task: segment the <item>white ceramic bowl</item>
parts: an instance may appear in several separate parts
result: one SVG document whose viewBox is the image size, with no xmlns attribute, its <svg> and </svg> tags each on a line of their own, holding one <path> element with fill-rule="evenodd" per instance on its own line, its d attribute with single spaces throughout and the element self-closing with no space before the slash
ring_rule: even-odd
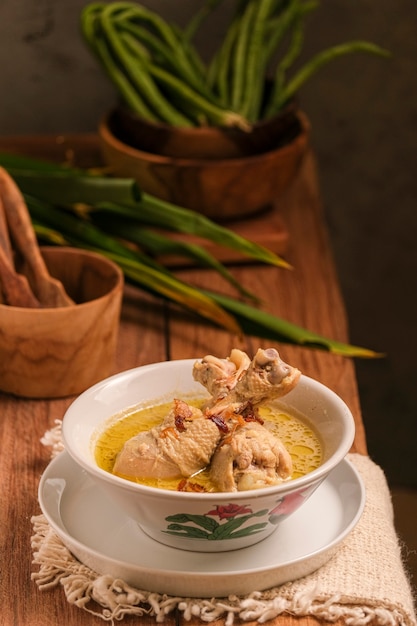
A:
<svg viewBox="0 0 417 626">
<path fill-rule="evenodd" d="M 276 486 L 249 491 L 220 493 L 197 493 L 169 491 L 145 486 L 117 477 L 98 467 L 93 455 L 97 437 L 116 415 L 127 408 L 152 401 L 163 402 L 176 398 L 206 394 L 202 386 L 192 378 L 193 359 L 157 363 L 132 369 L 106 379 L 84 392 L 70 405 L 63 419 L 63 438 L 66 449 L 73 458 L 107 494 L 110 506 L 118 506 L 134 519 L 149 536 L 166 545 L 193 551 L 213 552 L 238 549 L 258 542 L 276 530 L 280 522 L 301 506 L 327 476 L 343 459 L 352 445 L 355 429 L 353 417 L 345 403 L 330 389 L 316 381 L 303 375 L 296 387 L 279 402 L 283 407 L 303 414 L 314 426 L 322 441 L 323 461 L 318 468 L 304 476 Z"/>
</svg>

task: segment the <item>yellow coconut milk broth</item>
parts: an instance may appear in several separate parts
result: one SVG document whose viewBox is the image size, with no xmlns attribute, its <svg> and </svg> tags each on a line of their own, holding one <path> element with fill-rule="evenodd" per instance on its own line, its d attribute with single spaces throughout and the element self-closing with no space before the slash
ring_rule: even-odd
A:
<svg viewBox="0 0 417 626">
<path fill-rule="evenodd" d="M 309 472 L 319 466 L 322 456 L 322 449 L 319 438 L 312 428 L 305 420 L 298 416 L 288 414 L 274 404 L 260 408 L 260 414 L 265 423 L 282 441 L 291 455 L 293 462 L 293 471 L 292 478 L 296 478 Z M 127 440 L 141 432 L 149 430 L 161 423 L 173 406 L 170 402 L 146 407 L 141 407 L 137 410 L 133 409 L 129 412 L 121 416 L 102 433 L 98 437 L 95 448 L 95 456 L 97 464 L 103 469 L 111 473 L 117 455 Z M 138 478 L 137 482 L 150 486 L 167 489 L 176 490 L 178 485 L 178 479 L 174 480 L 146 479 Z M 192 478 L 192 482 L 200 484 L 208 491 L 216 491 L 210 480 L 208 470 L 204 470 Z M 195 406 L 202 406 L 204 399 L 195 399 L 187 402 Z"/>
</svg>

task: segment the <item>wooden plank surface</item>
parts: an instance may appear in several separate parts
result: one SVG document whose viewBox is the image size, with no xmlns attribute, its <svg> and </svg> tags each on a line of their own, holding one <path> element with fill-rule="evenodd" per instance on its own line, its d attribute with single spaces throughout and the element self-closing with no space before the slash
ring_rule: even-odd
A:
<svg viewBox="0 0 417 626">
<path fill-rule="evenodd" d="M 60 587 L 40 592 L 31 580 L 31 516 L 39 513 L 37 490 L 39 479 L 49 460 L 49 451 L 39 442 L 45 431 L 53 426 L 56 419 L 60 419 L 73 398 L 49 401 L 17 399 L 0 393 L 0 428 L 1 454 L 0 475 L 2 490 L 0 513 L 1 559 L 1 596 L 3 600 L 0 622 L 6 626 L 55 626 L 60 623 L 73 626 L 99 625 L 101 620 L 68 603 Z M 346 317 L 323 221 L 314 162 L 310 155 L 292 188 L 279 204 L 278 210 L 288 229 L 289 237 L 286 258 L 296 268 L 292 271 L 258 266 L 239 265 L 234 270 L 239 279 L 263 299 L 264 309 L 338 340 L 347 340 Z M 150 297 L 135 289 L 127 288 L 125 292 L 117 355 L 114 372 L 160 360 L 194 357 L 198 358 L 207 353 L 227 355 L 231 347 L 240 347 L 253 353 L 258 346 L 266 344 L 251 337 L 241 339 L 198 321 L 194 317 Z M 353 362 L 324 352 L 279 345 L 281 355 L 289 362 L 330 387 L 346 401 L 355 416 L 357 431 L 353 450 L 366 454 L 366 443 L 361 416 Z M 60 159 L 63 153 L 78 152 L 87 165 L 98 156 L 95 137 L 69 137 L 58 141 L 54 138 L 35 138 L 0 141 L 0 149 L 17 149 L 24 154 Z M 213 290 L 229 291 L 222 279 L 212 273 L 194 269 L 180 271 L 182 277 Z M 312 626 L 318 623 L 317 619 L 282 616 L 269 623 L 274 626 Z M 155 625 L 154 617 L 125 618 L 123 624 Z M 180 616 L 170 615 L 163 622 L 169 626 L 184 622 Z M 201 622 L 195 620 L 184 624 L 201 626 Z M 214 626 L 224 626 L 220 619 Z"/>
</svg>

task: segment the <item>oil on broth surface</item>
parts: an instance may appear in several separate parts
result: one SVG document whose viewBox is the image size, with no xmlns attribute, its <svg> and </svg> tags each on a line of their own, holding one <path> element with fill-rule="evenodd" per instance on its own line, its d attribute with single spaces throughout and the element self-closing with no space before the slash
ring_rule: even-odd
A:
<svg viewBox="0 0 417 626">
<path fill-rule="evenodd" d="M 273 403 L 259 408 L 259 412 L 261 417 L 275 435 L 279 437 L 292 457 L 293 467 L 292 479 L 302 476 L 318 467 L 322 458 L 322 448 L 319 438 L 310 425 L 300 417 L 284 412 L 279 405 Z M 99 467 L 111 473 L 117 456 L 126 441 L 140 432 L 146 431 L 160 424 L 172 408 L 172 402 L 133 409 L 123 414 L 117 419 L 98 437 L 95 448 L 95 458 Z M 172 490 L 176 490 L 180 480 L 146 479 L 138 477 L 135 482 L 149 486 Z M 208 491 L 216 491 L 210 480 L 208 471 L 204 470 L 192 477 L 192 481 L 201 485 Z M 201 407 L 204 399 L 187 400 L 188 404 Z M 124 477 L 131 481 L 130 477 Z"/>
<path fill-rule="evenodd" d="M 319 438 L 310 425 L 300 416 L 284 412 L 278 403 L 272 403 L 259 409 L 260 416 L 271 429 L 274 434 L 279 437 L 291 455 L 293 463 L 292 479 L 302 476 L 319 466 L 322 458 L 322 448 Z M 111 473 L 117 455 L 126 441 L 140 432 L 149 430 L 161 423 L 173 406 L 171 402 L 149 406 L 132 407 L 129 411 L 121 413 L 98 437 L 95 447 L 95 458 L 98 466 Z M 137 478 L 136 482 L 152 487 L 176 490 L 180 480 L 145 479 Z M 192 481 L 201 485 L 208 491 L 215 491 L 207 470 L 203 471 L 192 477 Z M 205 400 L 201 399 L 187 400 L 188 404 L 201 407 Z M 131 477 L 124 477 L 131 481 Z"/>
</svg>

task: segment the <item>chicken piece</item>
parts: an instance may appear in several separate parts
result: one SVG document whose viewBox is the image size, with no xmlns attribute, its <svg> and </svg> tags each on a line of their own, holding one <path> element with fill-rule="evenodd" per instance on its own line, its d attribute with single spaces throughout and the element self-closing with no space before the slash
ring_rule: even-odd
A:
<svg viewBox="0 0 417 626">
<path fill-rule="evenodd" d="M 206 387 L 211 397 L 204 409 L 204 413 L 181 400 L 175 400 L 173 408 L 161 425 L 146 432 L 141 433 L 127 441 L 118 456 L 113 469 L 114 473 L 130 478 L 155 478 L 167 479 L 188 478 L 211 464 L 212 476 L 220 491 L 233 491 L 251 489 L 276 484 L 289 476 L 292 471 L 291 458 L 280 440 L 260 424 L 257 406 L 281 396 L 291 390 L 299 380 L 300 372 L 282 361 L 274 348 L 263 350 L 259 348 L 252 362 L 244 351 L 233 349 L 227 359 L 220 359 L 211 355 L 194 364 L 193 373 L 194 379 Z"/>
<path fill-rule="evenodd" d="M 241 371 L 234 384 L 227 394 L 211 403 L 208 414 L 215 415 L 221 415 L 225 413 L 241 413 L 249 403 L 254 407 L 283 396 L 295 387 L 301 375 L 300 371 L 282 361 L 276 349 L 270 348 L 265 350 L 259 349 L 247 368 Z M 211 387 L 215 384 L 210 382 Z"/>
<path fill-rule="evenodd" d="M 117 456 L 113 469 L 113 474 L 131 479 L 138 478 L 146 478 L 173 479 L 181 477 L 181 473 L 177 464 L 167 457 L 161 450 L 158 444 L 158 439 L 153 431 L 142 432 L 126 441 L 121 451 Z"/>
<path fill-rule="evenodd" d="M 226 437 L 217 449 L 212 459 L 211 466 L 211 478 L 220 492 L 233 492 L 260 488 L 278 484 L 292 475 L 292 458 L 279 438 L 258 422 L 249 422 L 238 428 L 230 437 Z"/>
<path fill-rule="evenodd" d="M 174 407 L 162 424 L 148 431 L 140 433 L 127 441 L 118 455 L 114 464 L 113 473 L 130 478 L 151 478 L 172 479 L 191 476 L 208 465 L 221 436 L 218 427 L 210 420 L 205 418 L 200 410 L 191 406 L 180 400 L 174 400 Z"/>
<path fill-rule="evenodd" d="M 225 359 L 221 359 L 211 355 L 205 356 L 202 360 L 195 363 L 193 370 L 193 376 L 196 381 L 201 383 L 208 390 L 212 397 L 210 402 L 213 403 L 227 395 L 235 386 L 240 378 L 250 365 L 250 359 L 246 353 L 237 349 L 232 349 L 229 357 Z"/>
</svg>

